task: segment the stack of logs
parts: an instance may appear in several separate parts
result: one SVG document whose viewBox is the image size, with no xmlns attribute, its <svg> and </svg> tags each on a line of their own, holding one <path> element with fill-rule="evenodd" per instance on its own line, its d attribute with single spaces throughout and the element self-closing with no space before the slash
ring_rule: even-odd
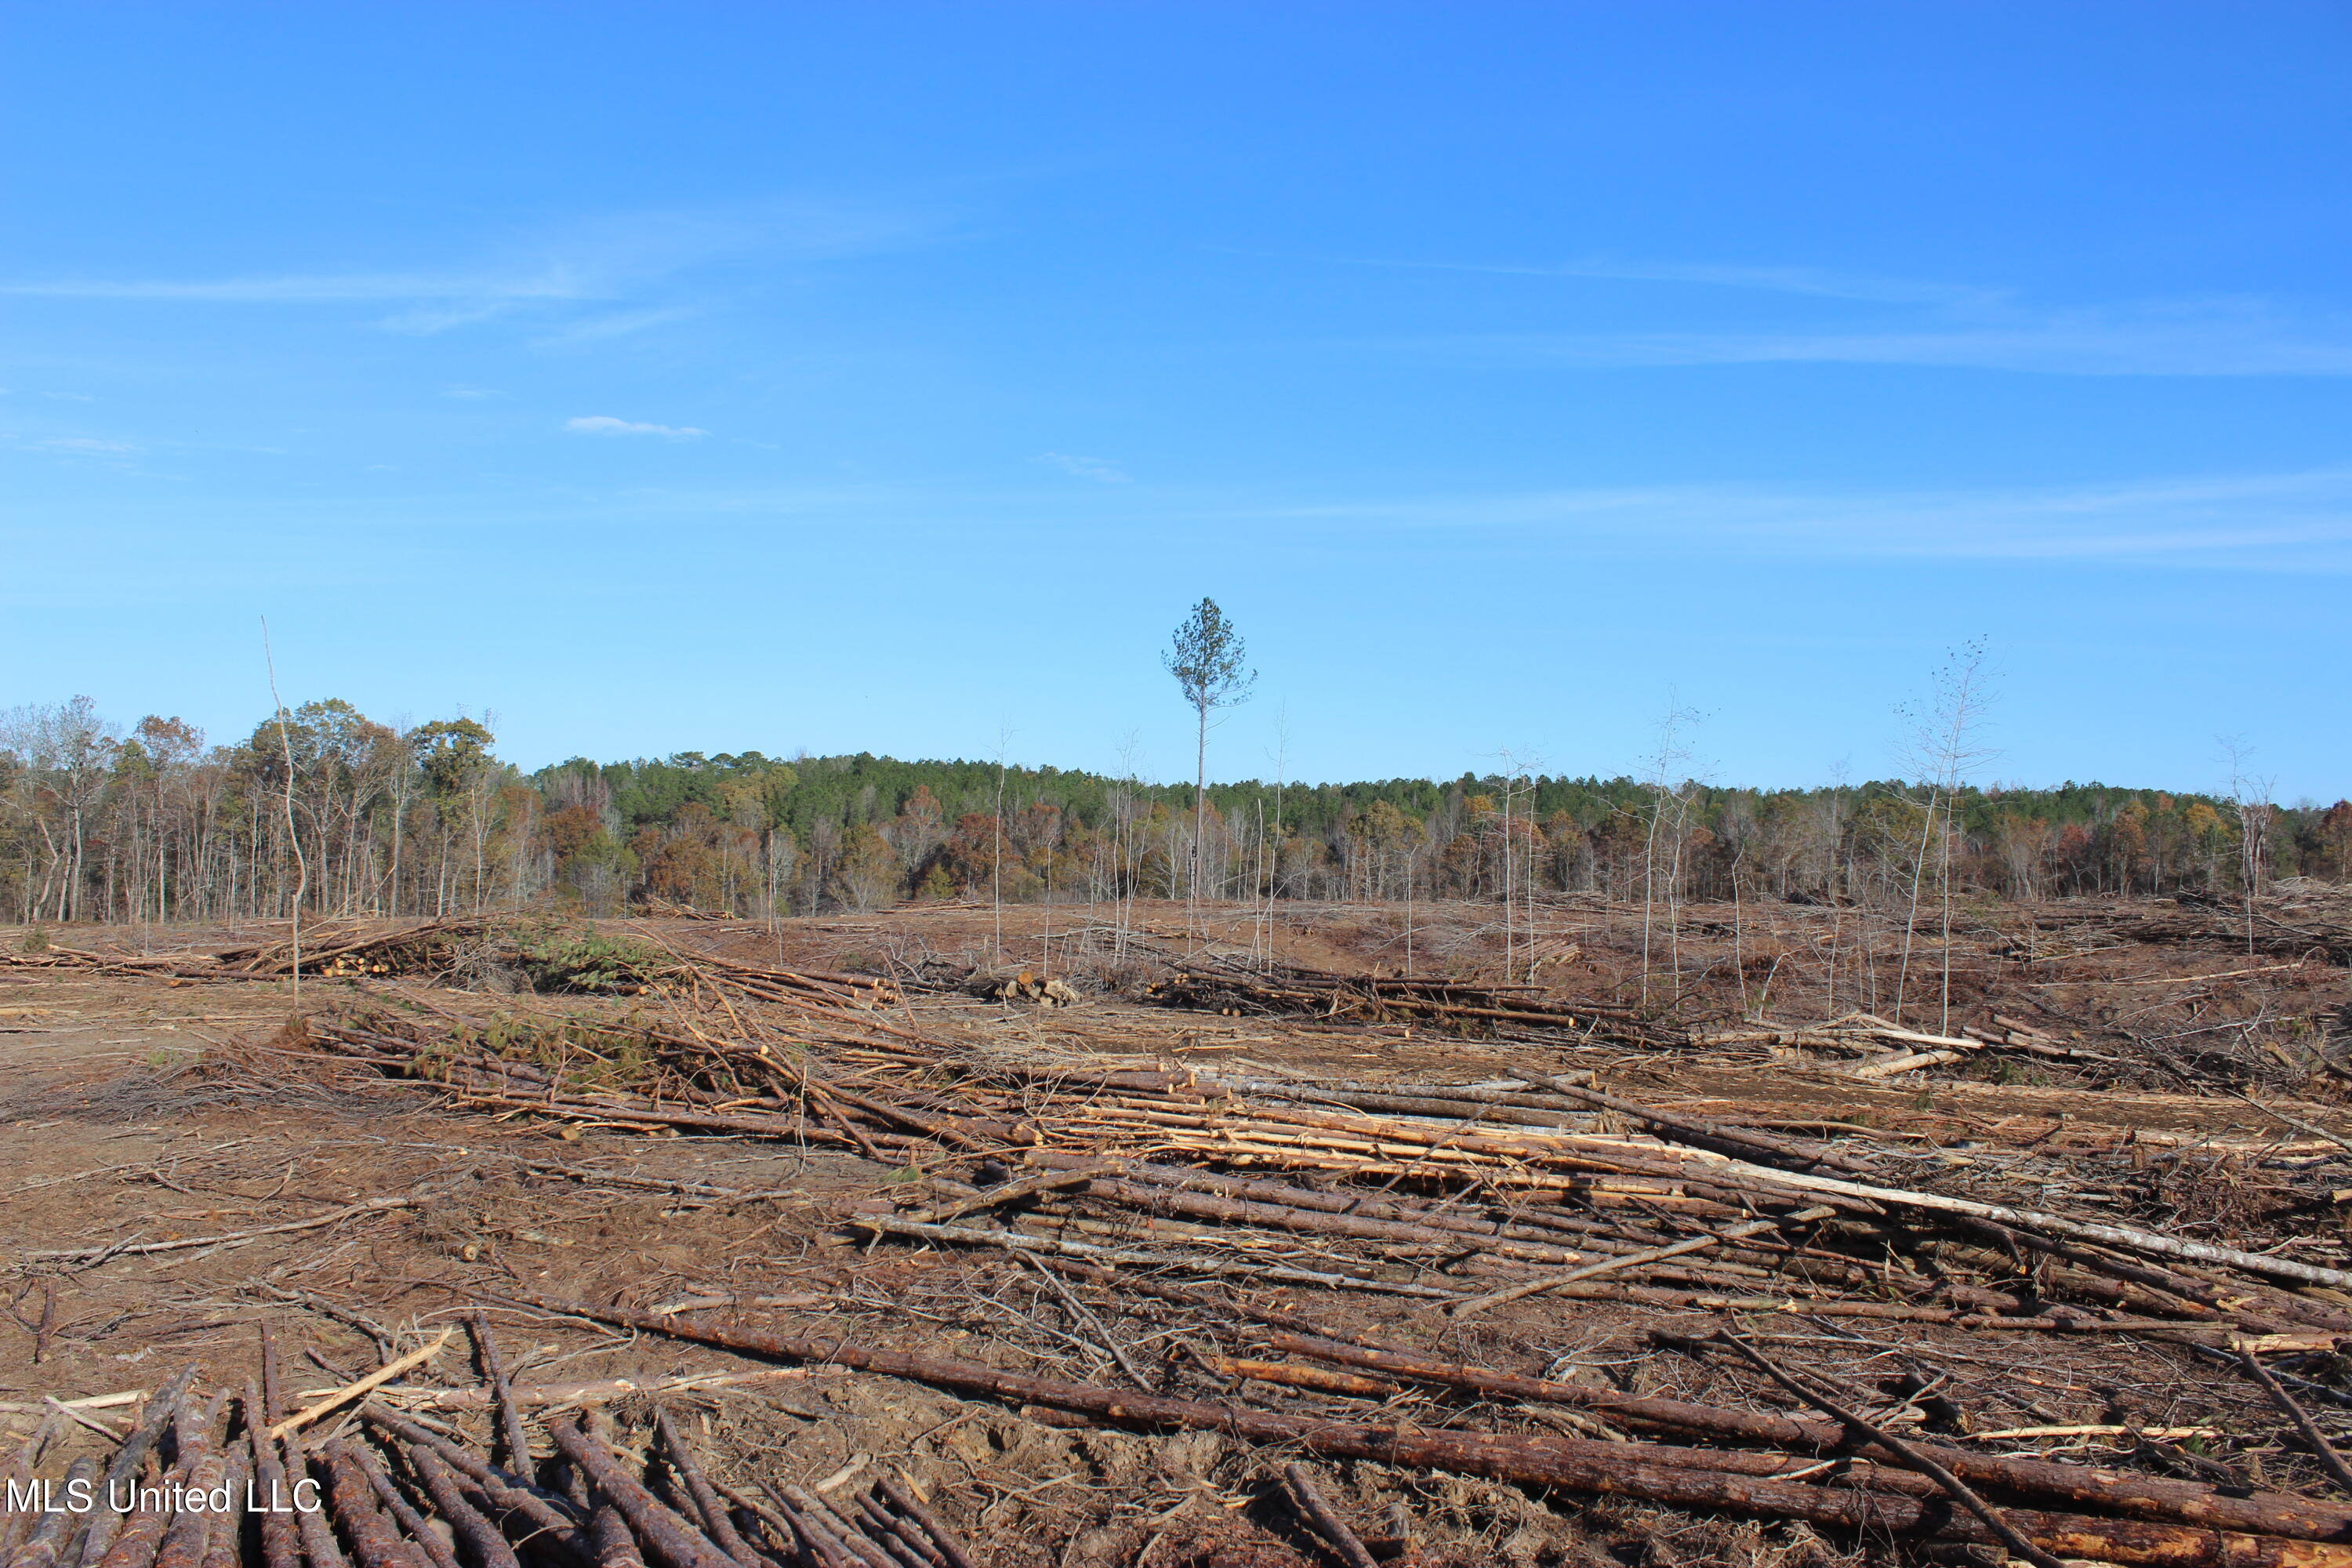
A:
<svg viewBox="0 0 2352 1568">
<path fill-rule="evenodd" d="M 1700 1048 L 1763 1045 L 1780 1058 L 1801 1058 L 1810 1052 L 1862 1058 L 1842 1070 L 1848 1077 L 1868 1080 L 1962 1060 L 1987 1050 L 2074 1062 L 2113 1063 L 2115 1057 L 2060 1042 L 2034 1026 L 1996 1014 L 1993 1027 L 1966 1026 L 1959 1036 L 1945 1036 L 1911 1029 L 1868 1013 L 1856 1012 L 1819 1022 L 1780 1023 L 1769 1019 L 1749 1019 L 1737 1025 L 1691 1032 L 1687 1043 Z"/>
<path fill-rule="evenodd" d="M 1079 994 L 1063 980 L 1024 969 L 1012 976 L 1000 978 L 982 978 L 972 987 L 986 999 L 1010 1003 L 1030 1004 L 1048 1007 L 1077 1005 L 1081 1000 Z"/>
<path fill-rule="evenodd" d="M 1546 987 L 1374 974 L 1347 974 L 1276 962 L 1216 955 L 1180 962 L 1172 977 L 1149 987 L 1147 998 L 1165 1005 L 1232 1016 L 1306 1016 L 1350 1022 L 1422 1022 L 1459 1031 L 1492 1034 L 1517 1029 L 1574 1032 L 1584 1037 L 1659 1044 L 1680 1043 L 1682 1030 L 1642 1017 L 1636 1009 L 1614 1004 L 1558 1002 L 1546 998 Z"/>
<path fill-rule="evenodd" d="M 37 952 L 0 952 L 0 966 L 89 970 L 101 973 L 207 980 L 277 980 L 299 971 L 305 978 L 445 979 L 469 957 L 519 969 L 525 932 L 512 919 L 465 916 L 415 922 L 330 926 L 305 932 L 298 950 L 292 938 L 205 952 L 157 954 L 103 952 L 54 944 Z M 887 977 L 763 965 L 707 953 L 686 954 L 671 949 L 666 958 L 635 963 L 616 955 L 610 962 L 625 972 L 618 993 L 692 994 L 705 989 L 748 1000 L 826 1013 L 870 1010 L 899 1002 L 898 989 Z"/>
<path fill-rule="evenodd" d="M 105 1460 L 79 1457 L 58 1473 L 44 1475 L 43 1456 L 65 1430 L 62 1413 L 33 1436 L 10 1478 L 11 1511 L 0 1522 L 0 1559 L 12 1568 L 975 1568 L 969 1550 L 910 1489 L 886 1479 L 845 1503 L 793 1485 L 761 1486 L 764 1500 L 712 1477 L 658 1406 L 653 1422 L 662 1463 L 649 1469 L 613 1442 L 600 1417 L 546 1419 L 541 1464 L 488 1330 L 478 1316 L 472 1325 L 496 1416 L 496 1440 L 486 1452 L 373 1403 L 357 1410 L 363 1427 L 312 1443 L 301 1430 L 323 1415 L 349 1413 L 350 1403 L 431 1352 L 418 1352 L 290 1416 L 278 1410 L 275 1363 L 265 1335 L 260 1390 L 204 1392 L 193 1364 L 148 1399 L 139 1422 Z"/>
<path fill-rule="evenodd" d="M 305 976 L 341 977 L 442 974 L 452 966 L 456 949 L 496 935 L 500 923 L 487 916 L 465 916 L 394 926 L 363 925 L 329 927 L 308 932 L 298 948 L 293 939 L 230 948 L 212 955 L 222 974 L 270 979 L 293 973 L 298 960 Z"/>
<path fill-rule="evenodd" d="M 2336 966 L 2352 966 L 2352 925 L 2305 917 L 2285 918 L 2289 911 L 2209 907 L 2183 902 L 2177 912 L 2145 912 L 2139 910 L 2065 909 L 2036 911 L 2035 925 L 2073 930 L 2080 936 L 2095 932 L 2103 940 L 2149 943 L 2203 944 L 2286 958 L 2314 956 Z"/>
<path fill-rule="evenodd" d="M 1643 1103 L 1574 1075 L 1462 1084 L 1204 1075 L 1168 1064 L 943 1045 L 871 1012 L 728 1013 L 737 992 L 667 1026 L 581 1025 L 556 1057 L 516 1052 L 410 1013 L 320 1026 L 321 1046 L 386 1073 L 435 1079 L 463 1102 L 561 1121 L 708 1131 L 835 1147 L 931 1176 L 861 1215 L 836 1239 L 1014 1256 L 1118 1301 L 1191 1300 L 1263 1324 L 1243 1354 L 1196 1352 L 1226 1397 L 1181 1398 L 1142 1368 L 1128 1390 L 1044 1378 L 850 1340 L 810 1338 L 695 1310 L 658 1314 L 520 1295 L 524 1303 L 751 1353 L 865 1368 L 1095 1423 L 1223 1430 L 1246 1440 L 1703 1508 L 2124 1563 L 2352 1565 L 2352 1510 L 2297 1497 L 1902 1439 L 1800 1383 L 1811 1416 L 1701 1406 L 1444 1360 L 1410 1345 L 1367 1341 L 1244 1299 L 1238 1287 L 1389 1295 L 1459 1321 L 1541 1297 L 1738 1321 L 1760 1312 L 1941 1333 L 2129 1336 L 2221 1367 L 2252 1352 L 2325 1352 L 2352 1337 L 2351 1276 L 2246 1225 L 2227 1244 L 2125 1223 L 2128 1194 L 2168 1145 L 2043 1143 L 1968 1156 L 1853 1139 L 1836 1144 Z M 1604 1427 L 1561 1437 L 1384 1422 L 1379 1405 L 1417 1385 L 1564 1408 Z M 1313 1419 L 1248 1402 L 1258 1385 L 1364 1401 L 1359 1416 Z M 2264 1172 L 2326 1213 L 2340 1173 L 2305 1158 Z M 1756 1345 L 1727 1333 L 1685 1348 L 1763 1373 Z M 1888 1038 L 1885 1020 L 1850 1020 L 1885 1049 L 1959 1048 L 1965 1037 Z M 1452 1003 L 1455 994 L 1365 984 L 1379 1005 Z M 1982 1048 L 2067 1047 L 2010 1023 Z M 2263 1373 L 2282 1406 L 2315 1433 L 2279 1376 Z"/>
<path fill-rule="evenodd" d="M 716 1132 L 837 1147 L 892 1164 L 934 1167 L 949 1153 L 991 1163 L 971 1182 L 1019 1162 L 1039 1184 L 1012 1232 L 934 1234 L 952 1215 L 932 1211 L 877 1222 L 912 1238 L 1008 1244 L 1083 1259 L 1108 1250 L 1214 1276 L 1250 1276 L 1459 1302 L 1524 1285 L 1573 1298 L 1758 1309 L 2052 1332 L 2352 1333 L 2352 1314 L 2294 1291 L 2352 1288 L 2352 1273 L 2284 1256 L 2047 1210 L 2044 1194 L 2081 1184 L 2113 1190 L 2156 1148 L 2047 1148 L 1999 1173 L 1970 1172 L 1977 1196 L 1955 1196 L 1906 1182 L 1946 1169 L 1939 1155 L 1924 1166 L 1647 1106 L 1567 1077 L 1496 1087 L 1202 1077 L 1184 1068 L 962 1057 L 877 1034 L 815 1054 L 779 1039 L 728 1042 L 699 1032 L 650 1036 L 660 1080 L 625 1084 L 449 1044 L 402 1020 L 323 1026 L 323 1043 L 386 1073 L 432 1077 L 467 1103 L 572 1123 Z M 1261 1258 L 1277 1237 L 1288 1249 L 1312 1237 L 1318 1257 L 1273 1264 Z M 1999 1286 L 2027 1255 L 2044 1258 L 2030 1290 Z M 2319 1205 L 2332 1200 L 2328 1173 L 2297 1173 Z"/>
<path fill-rule="evenodd" d="M 1374 1400 L 1393 1397 L 1404 1383 L 1461 1391 L 1480 1398 L 1559 1405 L 1678 1440 L 1630 1440 L 1603 1425 L 1597 1437 L 1478 1432 L 1313 1417 L 1006 1371 L 982 1363 L 848 1340 L 781 1333 L 699 1316 L 660 1315 L 518 1292 L 516 1301 L 755 1356 L 857 1369 L 1023 1406 L 1034 1419 L 1148 1430 L 1210 1430 L 1252 1443 L 1323 1456 L 1481 1475 L 1507 1481 L 1690 1509 L 1795 1521 L 1882 1540 L 2007 1547 L 2039 1563 L 2063 1557 L 2161 1568 L 2352 1568 L 2352 1506 L 1983 1452 L 1898 1438 L 1815 1394 L 1829 1420 L 1755 1413 L 1494 1372 L 1372 1340 L 1330 1338 L 1307 1320 L 1101 1268 L 1057 1263 L 1053 1268 L 1076 1281 L 1251 1317 L 1269 1326 L 1257 1342 L 1297 1361 L 1199 1357 L 1219 1374 Z M 1745 1342 L 1726 1334 L 1707 1346 L 1788 1377 Z"/>
</svg>

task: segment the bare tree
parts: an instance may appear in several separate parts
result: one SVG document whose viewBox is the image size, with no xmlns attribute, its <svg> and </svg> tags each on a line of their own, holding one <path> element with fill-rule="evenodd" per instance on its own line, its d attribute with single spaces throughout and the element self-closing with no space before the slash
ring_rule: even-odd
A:
<svg viewBox="0 0 2352 1568">
<path fill-rule="evenodd" d="M 1286 703 L 1283 707 L 1278 725 L 1278 743 L 1275 757 L 1276 777 L 1271 844 L 1269 848 L 1263 822 L 1259 832 L 1265 890 L 1259 924 L 1262 934 L 1262 951 L 1265 960 L 1273 959 L 1272 931 L 1276 899 L 1280 882 L 1284 795 L 1286 784 L 1286 763 L 1289 735 Z"/>
<path fill-rule="evenodd" d="M 1685 732 L 1700 720 L 1696 712 L 1679 707 L 1670 695 L 1668 707 L 1656 727 L 1656 747 L 1648 760 L 1644 786 L 1648 795 L 1643 856 L 1643 960 L 1641 998 L 1645 1006 L 1649 1001 L 1652 977 L 1654 912 L 1657 893 L 1656 845 L 1671 811 L 1675 839 L 1672 873 L 1666 889 L 1670 946 L 1674 951 L 1678 974 L 1677 903 L 1682 837 L 1694 789 L 1685 772 L 1690 760 Z"/>
<path fill-rule="evenodd" d="M 2273 801 L 2275 779 L 2253 776 L 2250 763 L 2254 751 L 2239 737 L 2224 737 L 2221 743 L 2230 765 L 2231 778 L 2226 798 L 2232 806 L 2240 826 L 2240 868 L 2242 910 L 2249 956 L 2255 951 L 2254 902 L 2265 876 L 2271 831 L 2276 810 Z"/>
<path fill-rule="evenodd" d="M 63 816 L 61 842 L 51 838 L 46 818 L 36 818 L 45 842 L 44 899 L 55 889 L 52 906 L 56 919 L 68 922 L 82 918 L 90 823 L 113 767 L 121 740 L 117 726 L 100 716 L 91 698 L 79 695 L 54 707 L 31 706 L 14 710 L 0 720 L 0 747 L 19 753 L 37 773 L 45 774 Z M 36 919 L 41 900 L 35 900 Z"/>
<path fill-rule="evenodd" d="M 308 888 L 309 869 L 296 823 L 294 806 L 295 772 L 288 714 L 278 692 L 266 618 L 261 621 L 265 649 L 265 664 L 278 723 L 286 773 L 284 811 L 289 838 L 295 855 L 299 871 L 298 882 L 291 906 L 291 989 L 295 1005 L 299 1008 L 300 967 L 300 909 Z"/>
<path fill-rule="evenodd" d="M 763 843 L 765 879 L 765 912 L 770 934 L 777 942 L 780 966 L 782 962 L 782 939 L 779 904 L 779 889 L 786 875 L 782 867 L 793 852 L 778 843 L 779 828 L 772 825 L 765 831 Z M 790 835 L 785 834 L 785 844 L 790 845 Z"/>
<path fill-rule="evenodd" d="M 1515 795 L 1523 792 L 1528 800 L 1526 868 L 1529 878 L 1527 907 L 1528 942 L 1532 962 L 1533 928 L 1532 870 L 1534 827 L 1535 769 L 1542 765 L 1540 757 L 1526 749 L 1506 749 L 1497 753 L 1502 763 L 1504 932 L 1505 940 L 1504 978 L 1507 984 L 1513 981 L 1516 957 L 1515 902 L 1517 881 L 1514 871 L 1520 858 L 1513 839 Z"/>
<path fill-rule="evenodd" d="M 1938 1033 L 1948 1033 L 1950 1006 L 1953 811 L 1961 781 L 1978 765 L 1997 754 L 1982 743 L 1989 681 L 1986 640 L 1979 637 L 1954 648 L 1934 678 L 1927 705 L 1903 710 L 1912 726 L 1905 760 L 1913 773 L 1927 777 L 1929 791 L 1923 807 L 1921 840 L 1913 868 L 1894 1016 L 1901 1023 L 1922 888 L 1937 827 L 1941 824 L 1940 851 L 1936 856 L 1940 902 L 1941 1005 Z"/>
<path fill-rule="evenodd" d="M 1011 732 L 1010 727 L 1001 723 L 996 759 L 996 786 L 992 822 L 992 963 L 1000 967 L 1003 963 L 1003 921 L 1002 872 L 1006 765 L 1005 757 Z"/>
<path fill-rule="evenodd" d="M 1197 721 L 1196 768 L 1196 824 L 1192 853 L 1192 893 L 1196 907 L 1203 884 L 1205 830 L 1205 749 L 1211 712 L 1245 700 L 1257 673 L 1246 667 L 1245 642 L 1213 599 L 1204 597 L 1172 635 L 1171 647 L 1162 656 L 1164 667 L 1178 681 L 1186 702 L 1195 710 Z"/>
<path fill-rule="evenodd" d="M 1140 891 L 1144 849 L 1143 810 L 1139 800 L 1144 784 L 1137 763 L 1138 736 L 1130 731 L 1121 741 L 1118 751 L 1122 767 L 1118 786 L 1110 794 L 1110 805 L 1117 834 L 1112 890 L 1117 912 L 1115 956 L 1122 963 L 1127 957 L 1133 922 L 1135 901 Z"/>
<path fill-rule="evenodd" d="M 404 718 L 390 727 L 391 774 L 391 824 L 390 866 L 387 879 L 390 916 L 397 919 L 401 912 L 401 868 L 407 818 L 417 772 L 413 727 Z"/>
<path fill-rule="evenodd" d="M 1836 977 L 1843 922 L 1837 871 L 1845 836 L 1843 814 L 1848 763 L 1842 758 L 1832 770 L 1832 787 L 1827 798 L 1823 827 L 1824 862 L 1822 879 L 1823 896 L 1832 914 L 1830 954 L 1826 970 L 1826 1011 L 1834 1016 L 1836 1006 Z M 1851 899 L 1853 879 L 1850 872 L 1844 879 L 1844 893 Z"/>
<path fill-rule="evenodd" d="M 1414 898 L 1419 857 L 1425 845 L 1409 842 L 1405 858 L 1405 910 L 1404 927 L 1405 947 L 1405 975 L 1407 979 L 1414 978 L 1415 942 L 1416 936 Z"/>
</svg>

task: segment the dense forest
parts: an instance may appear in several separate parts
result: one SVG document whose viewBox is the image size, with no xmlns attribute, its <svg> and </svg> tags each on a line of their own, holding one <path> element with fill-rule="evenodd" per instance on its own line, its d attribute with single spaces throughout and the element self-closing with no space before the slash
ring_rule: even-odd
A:
<svg viewBox="0 0 2352 1568">
<path fill-rule="evenodd" d="M 751 915 L 869 909 L 906 900 L 1105 900 L 1131 897 L 1359 900 L 1592 892 L 1621 900 L 1827 900 L 1884 905 L 1917 896 L 1923 879 L 1970 897 L 2014 900 L 2188 892 L 2231 897 L 2279 877 L 2352 878 L 2352 802 L 2322 806 L 2088 784 L 2017 790 L 1891 780 L 1805 790 L 1757 790 L 1685 780 L 1479 774 L 1349 784 L 1214 783 L 1197 811 L 1193 787 L 976 762 L 905 762 L 866 754 L 777 760 L 751 752 L 599 763 L 580 758 L 527 774 L 497 756 L 491 730 L 463 716 L 401 730 L 332 700 L 298 707 L 224 744 L 176 719 L 150 716 L 125 729 L 80 699 L 0 714 L 0 918 L 19 922 L 207 921 L 305 914 L 408 915 L 560 904 L 602 914 L 673 903 Z"/>
</svg>

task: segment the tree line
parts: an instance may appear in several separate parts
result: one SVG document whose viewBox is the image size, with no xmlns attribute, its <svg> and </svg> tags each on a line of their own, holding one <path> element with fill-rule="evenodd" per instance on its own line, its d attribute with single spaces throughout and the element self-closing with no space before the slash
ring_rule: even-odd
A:
<svg viewBox="0 0 2352 1568">
<path fill-rule="evenodd" d="M 1258 781 L 1171 785 L 1079 771 L 977 762 L 692 752 L 604 764 L 579 757 L 528 774 L 498 756 L 489 726 L 464 716 L 409 727 L 377 721 L 340 700 L 295 706 L 221 743 L 178 719 L 151 716 L 125 728 L 81 698 L 0 714 L 0 919 L 28 922 L 238 920 L 307 917 L 433 915 L 557 904 L 602 914 L 672 903 L 756 916 L 872 909 L 908 900 L 1108 902 L 1125 900 L 1527 900 L 1577 892 L 1638 903 L 1769 899 L 1896 908 L 1928 888 L 2007 900 L 2186 893 L 2238 898 L 2281 876 L 2352 879 L 2352 804 L 2282 805 L 2263 797 L 2071 784 L 2045 789 L 1982 788 L 1937 777 L 1773 791 L 1675 779 L 1663 767 L 1638 780 L 1487 770 L 1456 777 L 1310 784 Z"/>
</svg>

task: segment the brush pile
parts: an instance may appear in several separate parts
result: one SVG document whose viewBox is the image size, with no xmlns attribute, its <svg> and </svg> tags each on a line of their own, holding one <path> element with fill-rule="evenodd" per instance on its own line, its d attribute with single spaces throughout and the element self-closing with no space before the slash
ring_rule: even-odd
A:
<svg viewBox="0 0 2352 1568">
<path fill-rule="evenodd" d="M 396 925 L 341 925 L 323 927 L 306 932 L 298 949 L 293 938 L 226 949 L 212 955 L 221 973 L 253 977 L 277 977 L 293 973 L 298 956 L 304 975 L 329 977 L 446 977 L 458 970 L 467 950 L 502 930 L 490 916 L 468 916 Z"/>
<path fill-rule="evenodd" d="M 2180 901 L 2178 912 L 2090 908 L 2041 913 L 2035 922 L 2046 936 L 2053 929 L 2069 946 L 2087 947 L 2114 943 L 2188 944 L 2288 958 L 2309 957 L 2340 967 L 2352 966 L 2352 924 L 2291 908 L 2234 908 L 2225 903 Z"/>
<path fill-rule="evenodd" d="M 28 944 L 16 949 L 0 948 L 0 971 L 78 972 L 170 980 L 233 977 L 224 975 L 216 961 L 208 953 L 147 954 L 101 952 L 79 948 L 48 940 L 45 931 L 37 946 Z"/>
</svg>

